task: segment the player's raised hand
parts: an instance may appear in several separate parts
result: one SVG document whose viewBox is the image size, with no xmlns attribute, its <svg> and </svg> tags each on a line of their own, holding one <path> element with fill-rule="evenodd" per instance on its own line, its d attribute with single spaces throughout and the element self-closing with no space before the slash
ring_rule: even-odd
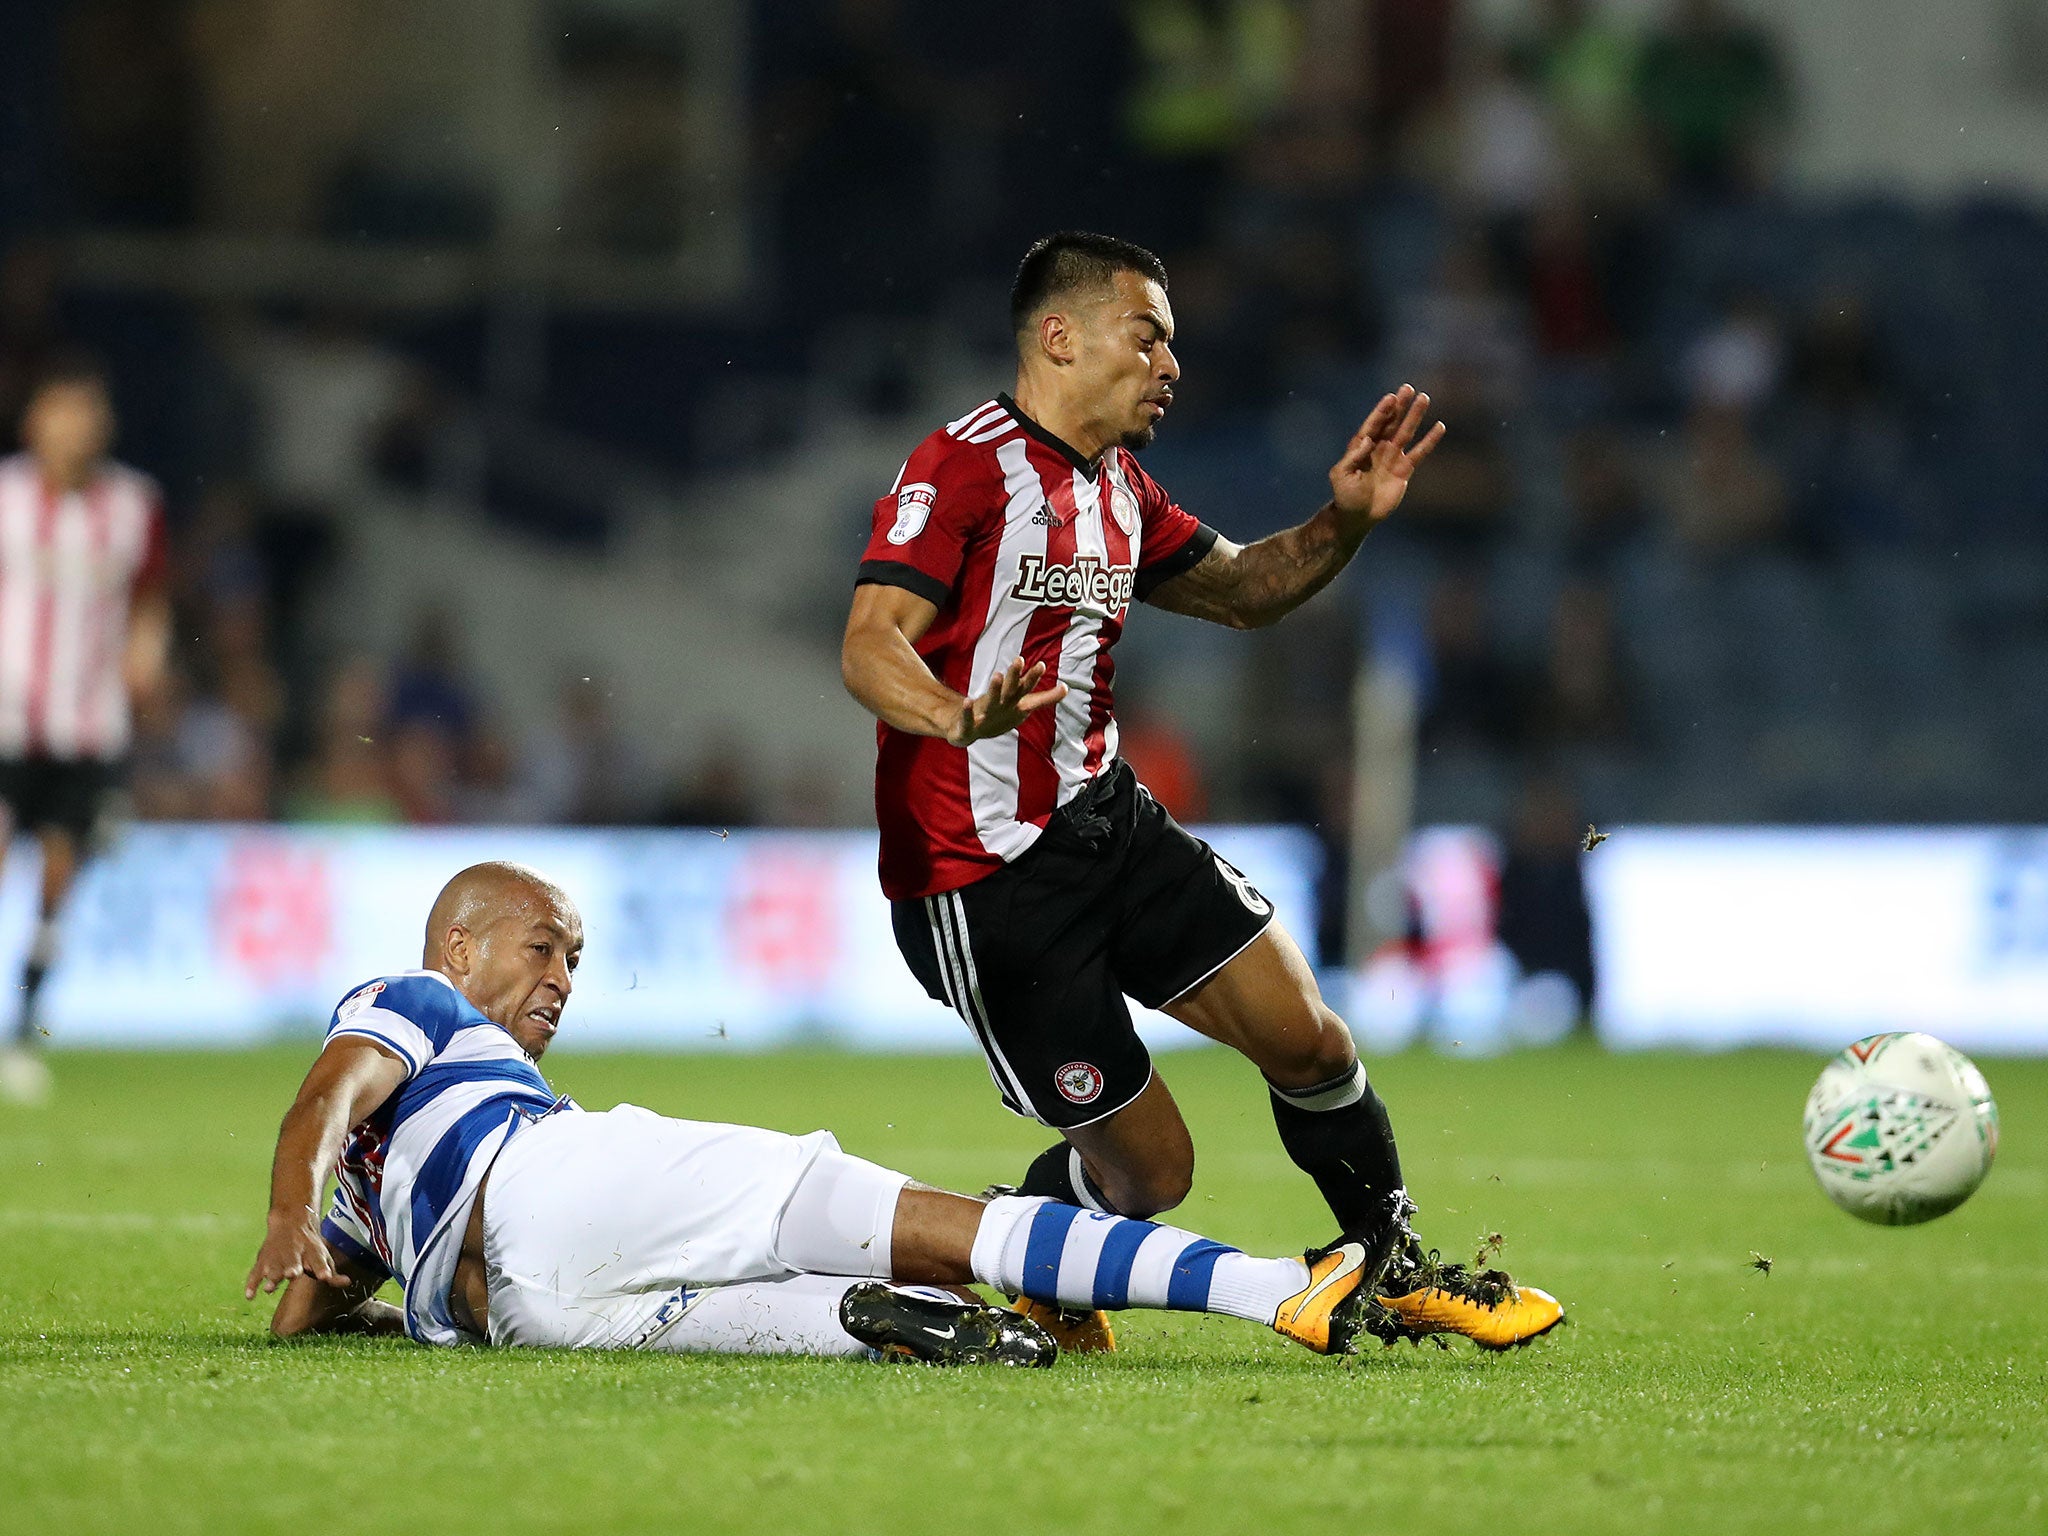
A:
<svg viewBox="0 0 2048 1536">
<path fill-rule="evenodd" d="M 245 1283 L 245 1299 L 254 1299 L 259 1289 L 271 1293 L 298 1275 L 306 1274 L 336 1288 L 346 1288 L 350 1281 L 337 1269 L 310 1213 L 293 1214 L 274 1211 L 269 1214 L 267 1234 Z"/>
<path fill-rule="evenodd" d="M 1367 532 L 1399 506 L 1417 466 L 1435 449 L 1447 429 L 1440 420 L 1417 442 L 1416 435 L 1427 415 L 1431 397 L 1404 383 L 1399 390 L 1382 397 L 1349 442 L 1344 453 L 1329 473 L 1335 507 L 1361 533 Z"/>
<path fill-rule="evenodd" d="M 1068 687 L 1056 681 L 1051 688 L 1038 688 L 1047 671 L 1043 661 L 1027 668 L 1021 656 L 996 677 L 982 695 L 966 700 L 955 723 L 946 738 L 951 744 L 962 747 L 1013 731 L 1032 714 L 1067 697 Z"/>
</svg>

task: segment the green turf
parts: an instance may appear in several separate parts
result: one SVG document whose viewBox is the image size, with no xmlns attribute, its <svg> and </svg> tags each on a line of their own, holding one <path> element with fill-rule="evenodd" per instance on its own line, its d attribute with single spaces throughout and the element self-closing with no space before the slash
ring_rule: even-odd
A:
<svg viewBox="0 0 2048 1536">
<path fill-rule="evenodd" d="M 1053 1373 L 938 1372 L 847 1363 L 432 1351 L 393 1341 L 270 1346 L 238 1288 L 258 1237 L 270 1137 L 304 1062 L 303 1054 L 58 1056 L 59 1099 L 40 1112 L 0 1107 L 0 1531 L 475 1531 L 1072 1532 L 1329 1530 L 1355 1533 L 2047 1530 L 2048 1350 L 2041 1331 L 2048 1062 L 1988 1062 L 2006 1128 L 1998 1170 L 1962 1211 L 1920 1230 L 1869 1229 L 1833 1211 L 1813 1188 L 1798 1147 L 1797 1113 L 1818 1061 L 1791 1055 L 1609 1057 L 1576 1049 L 1477 1063 L 1409 1056 L 1375 1064 L 1432 1239 L 1465 1256 L 1484 1231 L 1507 1234 L 1506 1262 L 1567 1301 L 1574 1326 L 1512 1357 L 1402 1349 L 1326 1362 L 1241 1323 L 1132 1315 L 1115 1358 L 1063 1361 Z M 794 1055 L 757 1058 L 560 1057 L 555 1082 L 591 1107 L 627 1099 L 672 1113 L 837 1131 L 847 1149 L 960 1188 L 1017 1172 L 1045 1138 L 1001 1112 L 976 1061 Z M 1278 1153 L 1255 1078 L 1233 1057 L 1205 1051 L 1166 1064 L 1201 1153 L 1185 1223 L 1252 1249 L 1295 1250 L 1328 1235 L 1311 1190 Z"/>
</svg>

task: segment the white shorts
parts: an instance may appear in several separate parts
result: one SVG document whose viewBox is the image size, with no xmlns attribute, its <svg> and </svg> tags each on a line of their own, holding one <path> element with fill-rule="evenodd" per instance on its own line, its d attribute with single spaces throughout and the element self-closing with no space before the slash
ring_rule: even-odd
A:
<svg viewBox="0 0 2048 1536">
<path fill-rule="evenodd" d="M 755 1128 L 673 1119 L 625 1104 L 605 1113 L 562 1112 L 542 1118 L 513 1135 L 490 1169 L 484 1200 L 484 1237 L 492 1344 L 594 1348 L 721 1348 L 711 1341 L 679 1346 L 693 1331 L 677 1325 L 691 1313 L 746 1318 L 759 1312 L 737 1295 L 705 1296 L 712 1289 L 763 1282 L 790 1296 L 816 1294 L 801 1339 L 787 1345 L 813 1352 L 839 1340 L 835 1300 L 851 1280 L 888 1277 L 895 1204 L 908 1178 L 842 1152 L 828 1131 L 797 1137 Z M 782 1283 L 813 1274 L 848 1278 L 836 1287 Z"/>
</svg>

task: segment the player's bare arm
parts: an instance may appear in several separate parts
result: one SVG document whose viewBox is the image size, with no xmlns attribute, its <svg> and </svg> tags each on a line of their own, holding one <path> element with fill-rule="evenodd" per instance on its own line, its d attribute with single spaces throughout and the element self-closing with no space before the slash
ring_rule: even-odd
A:
<svg viewBox="0 0 2048 1536">
<path fill-rule="evenodd" d="M 269 1323 L 272 1335 L 280 1339 L 311 1335 L 362 1335 L 399 1336 L 405 1333 L 403 1308 L 375 1298 L 389 1276 L 346 1254 L 331 1254 L 334 1266 L 347 1282 L 340 1288 L 306 1273 L 291 1280 Z"/>
<path fill-rule="evenodd" d="M 1195 566 L 1161 584 L 1147 599 L 1158 607 L 1239 629 L 1258 628 L 1277 621 L 1321 590 L 1343 570 L 1371 530 L 1398 508 L 1416 469 L 1442 439 L 1446 427 L 1439 421 L 1417 440 L 1430 398 L 1405 384 L 1378 402 L 1329 473 L 1333 498 L 1305 523 L 1243 547 L 1222 538 Z"/>
<path fill-rule="evenodd" d="M 168 594 L 160 588 L 153 588 L 136 596 L 131 608 L 127 643 L 123 656 L 123 680 L 132 699 L 142 700 L 152 697 L 162 685 L 167 669 L 170 650 L 172 614 Z"/>
<path fill-rule="evenodd" d="M 274 1160 L 266 1235 L 245 1284 L 245 1298 L 306 1277 L 344 1293 L 353 1281 L 321 1238 L 319 1201 L 337 1161 L 348 1130 L 378 1109 L 404 1082 L 407 1070 L 397 1056 L 365 1038 L 351 1036 L 332 1039 L 312 1066 L 282 1124 Z"/>
<path fill-rule="evenodd" d="M 875 583 L 857 587 L 842 648 L 842 678 L 851 696 L 891 727 L 917 735 L 941 738 L 959 748 L 1013 731 L 1030 715 L 1063 699 L 1068 691 L 1063 683 L 1041 688 L 1047 670 L 1042 662 L 1028 667 L 1018 657 L 977 696 L 969 698 L 942 684 L 914 649 L 939 612 L 929 600 L 902 588 Z"/>
</svg>

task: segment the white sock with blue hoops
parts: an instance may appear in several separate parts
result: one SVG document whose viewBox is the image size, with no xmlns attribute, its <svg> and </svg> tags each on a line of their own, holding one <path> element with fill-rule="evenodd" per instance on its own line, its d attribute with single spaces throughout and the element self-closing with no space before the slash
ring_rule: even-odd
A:
<svg viewBox="0 0 2048 1536">
<path fill-rule="evenodd" d="M 1300 1259 L 1259 1259 L 1185 1230 L 1032 1197 L 1008 1196 L 988 1203 L 970 1256 L 976 1279 L 1003 1291 L 1071 1309 L 1140 1308 L 1213 1313 L 1271 1325 L 1282 1303 L 1305 1288 L 1309 1271 Z"/>
</svg>

